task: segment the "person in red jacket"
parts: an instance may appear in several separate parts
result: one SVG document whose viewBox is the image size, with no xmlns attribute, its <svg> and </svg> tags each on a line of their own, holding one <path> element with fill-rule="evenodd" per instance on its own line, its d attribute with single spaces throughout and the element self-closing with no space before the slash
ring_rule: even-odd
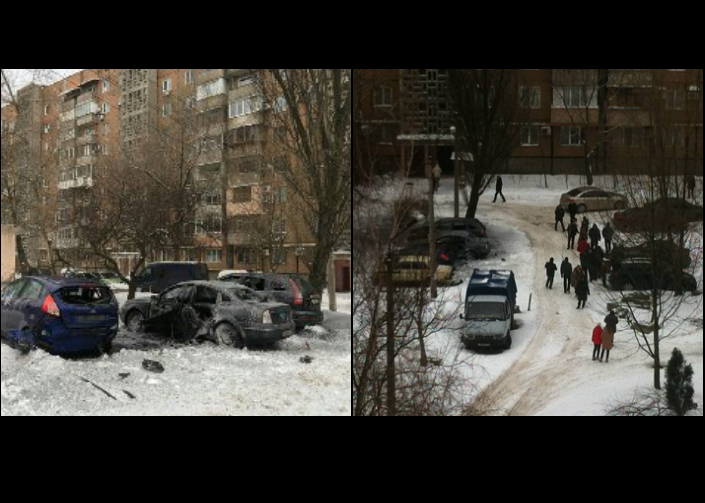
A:
<svg viewBox="0 0 705 503">
<path fill-rule="evenodd" d="M 594 346 L 593 356 L 592 360 L 595 361 L 599 359 L 602 342 L 602 338 L 603 328 L 599 322 L 593 331 L 592 339 Z"/>
</svg>

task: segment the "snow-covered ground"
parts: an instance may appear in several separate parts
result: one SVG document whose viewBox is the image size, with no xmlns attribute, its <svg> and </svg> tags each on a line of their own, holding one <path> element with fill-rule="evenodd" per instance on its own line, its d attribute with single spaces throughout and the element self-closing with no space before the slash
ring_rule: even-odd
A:
<svg viewBox="0 0 705 503">
<path fill-rule="evenodd" d="M 134 343 L 137 339 L 122 331 L 115 346 L 136 349 L 123 349 L 111 356 L 98 359 L 68 360 L 37 351 L 23 357 L 5 345 L 1 346 L 2 375 L 1 386 L 3 415 L 351 415 L 350 389 L 351 331 L 350 294 L 341 294 L 338 299 L 339 313 L 333 313 L 326 309 L 324 326 L 307 330 L 279 344 L 276 349 L 239 351 L 208 344 L 187 346 L 146 348 Z M 141 366 L 145 359 L 158 361 L 166 368 L 163 374 L 146 372 Z M 300 362 L 306 356 L 313 357 L 310 364 Z"/>
<path fill-rule="evenodd" d="M 494 249 L 490 257 L 455 272 L 464 281 L 461 285 L 442 289 L 442 301 L 447 312 L 454 312 L 461 304 L 473 266 L 484 269 L 509 269 L 514 271 L 519 289 L 517 301 L 522 311 L 516 318 L 520 327 L 512 333 L 513 349 L 500 354 L 483 354 L 467 351 L 462 352 L 466 365 L 462 366 L 477 388 L 485 390 L 494 398 L 493 406 L 511 415 L 603 415 L 612 403 L 632 397 L 638 387 L 648 389 L 653 383 L 652 359 L 639 349 L 634 335 L 624 320 L 620 321 L 609 363 L 592 362 L 591 334 L 596 322 L 602 322 L 607 313 L 608 293 L 600 282 L 590 283 L 591 294 L 585 309 L 578 310 L 574 293 L 564 294 L 559 273 L 551 290 L 545 288 L 544 265 L 551 256 L 558 265 L 567 256 L 574 267 L 580 262 L 576 250 L 566 250 L 566 235 L 554 229 L 554 209 L 562 192 L 587 183 L 582 177 L 507 176 L 503 176 L 505 202 L 493 203 L 494 190 L 489 190 L 481 197 L 476 216 L 485 223 Z M 702 324 L 703 316 L 702 295 L 687 295 L 677 314 L 678 320 L 667 325 L 674 334 L 661 342 L 661 361 L 667 363 L 673 347 L 678 347 L 695 371 L 696 402 L 702 404 L 703 340 Z M 438 355 L 454 355 L 448 348 L 461 346 L 457 329 L 463 321 L 456 320 L 454 328 L 435 335 L 427 344 Z M 436 200 L 436 217 L 447 217 L 453 214 L 452 180 L 443 178 Z M 381 204 L 399 194 L 402 183 L 384 184 L 376 195 Z M 406 189 L 422 195 L 428 189 L 426 180 L 415 179 L 413 187 L 406 185 Z M 595 185 L 611 189 L 614 179 L 596 177 Z M 600 226 L 605 215 L 590 213 L 589 218 Z M 694 273 L 702 289 L 702 262 Z M 527 311 L 531 294 L 531 311 Z"/>
</svg>

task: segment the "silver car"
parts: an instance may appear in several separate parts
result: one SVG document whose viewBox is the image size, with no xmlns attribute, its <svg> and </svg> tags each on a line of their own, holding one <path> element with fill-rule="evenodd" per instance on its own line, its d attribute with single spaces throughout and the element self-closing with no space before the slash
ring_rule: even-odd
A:
<svg viewBox="0 0 705 503">
<path fill-rule="evenodd" d="M 560 200 L 560 205 L 567 211 L 570 203 L 574 201 L 578 208 L 578 213 L 594 211 L 603 211 L 618 210 L 627 208 L 627 198 L 623 195 L 596 187 L 591 187 L 579 187 L 562 194 Z"/>
</svg>

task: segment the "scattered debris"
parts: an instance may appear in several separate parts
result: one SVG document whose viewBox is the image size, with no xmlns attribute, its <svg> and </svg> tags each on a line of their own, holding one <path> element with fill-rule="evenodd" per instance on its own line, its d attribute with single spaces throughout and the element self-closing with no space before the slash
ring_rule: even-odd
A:
<svg viewBox="0 0 705 503">
<path fill-rule="evenodd" d="M 300 358 L 300 362 L 306 364 L 311 364 L 313 360 L 313 357 L 309 356 L 305 356 L 305 357 Z"/>
<path fill-rule="evenodd" d="M 83 377 L 78 376 L 80 379 L 85 382 L 92 385 L 94 387 L 112 399 L 117 401 L 117 398 L 110 393 L 108 391 L 89 380 Z"/>
<path fill-rule="evenodd" d="M 147 371 L 160 374 L 164 372 L 165 370 L 164 366 L 160 363 L 155 361 L 145 359 L 142 363 L 143 369 Z"/>
<path fill-rule="evenodd" d="M 119 376 L 121 380 L 124 380 L 132 374 L 128 373 L 120 373 Z"/>
</svg>

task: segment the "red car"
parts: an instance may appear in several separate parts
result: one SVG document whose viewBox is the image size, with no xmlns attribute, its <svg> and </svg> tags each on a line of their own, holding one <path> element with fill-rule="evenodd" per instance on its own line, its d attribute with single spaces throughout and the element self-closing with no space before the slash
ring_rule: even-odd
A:
<svg viewBox="0 0 705 503">
<path fill-rule="evenodd" d="M 664 232 L 681 229 L 691 222 L 703 221 L 703 208 L 681 199 L 673 198 L 663 198 L 647 204 L 640 208 L 635 208 L 615 213 L 613 220 L 615 228 L 623 232 L 637 232 L 641 231 Z"/>
</svg>

